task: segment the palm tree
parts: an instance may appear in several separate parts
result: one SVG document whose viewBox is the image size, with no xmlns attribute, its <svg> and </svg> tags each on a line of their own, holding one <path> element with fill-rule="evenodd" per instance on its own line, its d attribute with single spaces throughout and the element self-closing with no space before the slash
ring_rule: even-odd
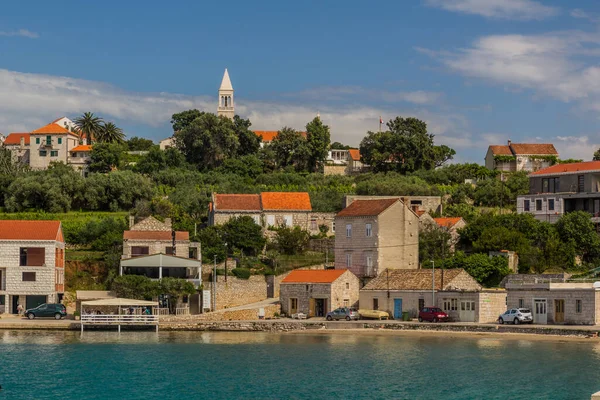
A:
<svg viewBox="0 0 600 400">
<path fill-rule="evenodd" d="M 75 119 L 74 122 L 82 138 L 85 134 L 87 144 L 90 145 L 92 140 L 92 137 L 96 139 L 100 135 L 103 128 L 101 123 L 103 122 L 102 118 L 96 116 L 90 112 L 85 112 L 82 116 Z"/>
<path fill-rule="evenodd" d="M 123 143 L 125 136 L 122 129 L 118 127 L 112 122 L 108 122 L 103 124 L 100 134 L 98 138 L 98 142 L 107 143 Z"/>
</svg>

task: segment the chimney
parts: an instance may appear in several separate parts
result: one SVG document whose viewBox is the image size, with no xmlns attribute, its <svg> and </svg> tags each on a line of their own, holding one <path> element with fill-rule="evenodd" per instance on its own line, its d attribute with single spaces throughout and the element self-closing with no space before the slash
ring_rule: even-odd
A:
<svg viewBox="0 0 600 400">
<path fill-rule="evenodd" d="M 507 141 L 509 147 L 510 146 L 511 146 L 512 143 L 510 139 Z"/>
<path fill-rule="evenodd" d="M 172 222 L 171 218 L 165 218 L 165 222 L 164 220 L 165 225 L 169 227 L 171 230 L 172 226 Z"/>
<path fill-rule="evenodd" d="M 20 139 L 20 148 L 21 150 L 24 149 L 25 143 L 24 136 L 21 136 Z"/>
<path fill-rule="evenodd" d="M 132 215 L 130 215 L 129 218 L 129 228 L 131 229 L 135 223 L 135 217 Z"/>
</svg>

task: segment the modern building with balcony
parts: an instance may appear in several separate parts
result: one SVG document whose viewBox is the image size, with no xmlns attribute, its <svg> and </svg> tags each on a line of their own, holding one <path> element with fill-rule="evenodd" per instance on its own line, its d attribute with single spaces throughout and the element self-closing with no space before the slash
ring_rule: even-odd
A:
<svg viewBox="0 0 600 400">
<path fill-rule="evenodd" d="M 517 213 L 531 213 L 536 219 L 553 223 L 557 221 L 564 214 L 575 211 L 586 211 L 595 222 L 600 222 L 600 161 L 579 162 L 581 163 L 559 164 L 529 174 L 529 194 L 517 197 Z"/>
<path fill-rule="evenodd" d="M 356 200 L 336 215 L 335 222 L 336 227 L 335 248 L 335 269 L 347 269 L 364 281 L 377 276 L 384 269 L 418 269 L 419 216 L 398 198 L 387 198 L 389 199 Z"/>
</svg>

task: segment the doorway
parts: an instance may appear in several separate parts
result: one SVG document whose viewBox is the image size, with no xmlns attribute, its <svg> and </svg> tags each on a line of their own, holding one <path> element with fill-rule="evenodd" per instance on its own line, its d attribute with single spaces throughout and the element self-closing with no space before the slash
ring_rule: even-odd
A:
<svg viewBox="0 0 600 400">
<path fill-rule="evenodd" d="M 475 322 L 475 301 L 466 300 L 461 300 L 460 304 L 460 308 L 459 315 L 460 322 Z"/>
<path fill-rule="evenodd" d="M 534 307 L 533 322 L 537 324 L 547 324 L 547 299 L 534 299 Z"/>
<path fill-rule="evenodd" d="M 29 309 L 34 308 L 42 304 L 47 303 L 47 296 L 39 295 L 27 295 L 25 301 L 25 309 Z"/>
<path fill-rule="evenodd" d="M 556 323 L 564 323 L 564 309 L 565 303 L 564 299 L 556 299 L 554 302 L 554 312 L 555 310 L 554 321 Z"/>
<path fill-rule="evenodd" d="M 394 319 L 402 319 L 402 299 L 394 299 Z"/>
<path fill-rule="evenodd" d="M 317 317 L 324 317 L 326 313 L 327 305 L 327 299 L 314 299 L 314 316 Z"/>
<path fill-rule="evenodd" d="M 418 312 L 420 312 L 424 307 L 424 298 L 423 300 L 422 298 L 418 300 Z"/>
</svg>

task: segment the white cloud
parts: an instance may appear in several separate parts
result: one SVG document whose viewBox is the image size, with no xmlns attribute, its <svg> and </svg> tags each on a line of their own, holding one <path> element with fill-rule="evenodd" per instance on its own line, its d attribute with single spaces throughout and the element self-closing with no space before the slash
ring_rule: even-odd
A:
<svg viewBox="0 0 600 400">
<path fill-rule="evenodd" d="M 39 34 L 28 30 L 26 29 L 20 29 L 16 31 L 0 31 L 0 36 L 11 37 L 24 37 L 28 38 L 35 39 L 39 37 Z"/>
<path fill-rule="evenodd" d="M 539 20 L 559 14 L 559 10 L 554 7 L 546 6 L 537 1 L 529 0 L 425 0 L 425 3 L 430 6 L 437 7 L 450 11 L 483 16 L 489 18 L 507 19 L 528 20 Z"/>
<path fill-rule="evenodd" d="M 600 142 L 597 137 L 595 142 L 587 136 L 557 136 L 554 143 L 559 153 L 561 159 L 567 159 L 571 158 L 576 159 L 591 160 L 594 152 L 600 148 Z"/>
<path fill-rule="evenodd" d="M 443 93 L 418 90 L 416 91 L 395 91 L 370 89 L 358 86 L 327 86 L 304 90 L 298 93 L 289 93 L 284 96 L 304 99 L 319 100 L 345 101 L 358 99 L 365 100 L 376 100 L 391 103 L 406 102 L 419 105 L 432 104 L 437 102 L 443 95 Z"/>
<path fill-rule="evenodd" d="M 165 128 L 165 136 L 169 133 L 168 124 L 173 113 L 193 108 L 212 112 L 216 111 L 216 96 L 189 96 L 166 93 L 138 93 L 125 91 L 115 86 L 100 82 L 41 74 L 24 73 L 0 69 L 0 132 L 30 131 L 64 115 L 73 117 L 86 111 L 91 111 L 107 119 L 115 119 L 133 124 Z M 253 128 L 259 130 L 275 130 L 287 125 L 300 130 L 320 112 L 322 118 L 331 128 L 333 139 L 352 145 L 358 145 L 368 130 L 377 131 L 380 114 L 386 121 L 398 115 L 418 117 L 426 121 L 431 132 L 437 135 L 436 141 L 451 145 L 454 140 L 460 146 L 468 127 L 468 121 L 460 114 L 436 112 L 425 109 L 403 109 L 362 105 L 331 105 L 323 101 L 313 100 L 297 105 L 271 101 L 241 100 L 237 97 L 236 112 L 252 121 Z M 217 89 L 218 79 L 215 79 L 215 94 Z M 418 93 L 413 100 L 420 101 Z"/>
</svg>

